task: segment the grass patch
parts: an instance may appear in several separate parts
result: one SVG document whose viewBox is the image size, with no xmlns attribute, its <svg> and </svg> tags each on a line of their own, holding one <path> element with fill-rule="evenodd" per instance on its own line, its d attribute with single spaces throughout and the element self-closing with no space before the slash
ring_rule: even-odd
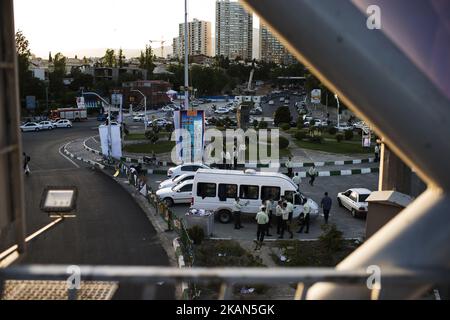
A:
<svg viewBox="0 0 450 320">
<path fill-rule="evenodd" d="M 360 143 L 356 143 L 352 141 L 349 142 L 345 141 L 338 142 L 336 141 L 326 139 L 321 143 L 316 143 L 301 141 L 296 140 L 295 143 L 299 148 L 303 148 L 307 149 L 327 152 L 331 153 L 344 154 L 369 154 L 374 152 L 374 148 L 363 148 Z"/>
<path fill-rule="evenodd" d="M 324 232 L 318 241 L 300 241 L 296 240 L 284 241 L 277 244 L 279 251 L 287 260 L 283 261 L 280 260 L 280 256 L 276 253 L 272 254 L 272 258 L 278 266 L 291 267 L 331 267 L 335 266 L 357 248 L 359 244 L 354 241 L 346 240 L 342 239 L 342 233 L 333 225 L 323 225 Z"/>
<path fill-rule="evenodd" d="M 222 241 L 204 240 L 201 245 L 195 247 L 194 254 L 195 258 L 194 265 L 196 267 L 264 267 L 264 266 L 261 260 L 255 257 L 240 246 L 238 242 L 232 240 Z M 254 298 L 256 294 L 264 294 L 268 289 L 268 287 L 264 285 L 256 285 L 234 284 L 233 292 L 236 299 Z M 207 285 L 202 285 L 197 287 L 201 292 L 200 299 L 217 299 L 220 286 L 220 283 L 211 283 Z M 251 287 L 255 289 L 254 294 L 249 294 L 241 295 L 240 289 L 244 287 Z"/>
<path fill-rule="evenodd" d="M 129 141 L 132 140 L 146 140 L 145 134 L 143 133 L 132 133 L 130 134 L 129 134 L 125 136 L 125 140 Z"/>
<path fill-rule="evenodd" d="M 155 152 L 155 154 L 159 154 L 164 153 L 171 152 L 175 145 L 175 142 L 171 141 L 164 140 L 160 140 L 155 144 L 145 143 L 139 144 L 135 144 L 124 146 L 123 150 L 127 152 L 134 153 L 150 153 Z"/>
</svg>

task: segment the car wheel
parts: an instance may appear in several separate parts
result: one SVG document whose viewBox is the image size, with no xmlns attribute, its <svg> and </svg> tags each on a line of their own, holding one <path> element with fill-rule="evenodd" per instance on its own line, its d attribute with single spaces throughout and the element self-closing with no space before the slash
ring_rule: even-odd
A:
<svg viewBox="0 0 450 320">
<path fill-rule="evenodd" d="M 357 213 L 355 209 L 352 209 L 351 212 L 352 215 L 355 219 L 357 217 Z"/>
<path fill-rule="evenodd" d="M 40 129 L 39 128 L 35 128 L 35 130 L 37 133 Z"/>
<path fill-rule="evenodd" d="M 47 129 L 49 130 L 53 130 L 53 127 L 51 126 Z"/>
<path fill-rule="evenodd" d="M 67 128 L 71 128 L 72 126 L 71 125 L 67 125 Z"/>
<path fill-rule="evenodd" d="M 171 198 L 166 198 L 163 200 L 167 207 L 172 207 L 174 203 L 173 199 Z"/>
<path fill-rule="evenodd" d="M 343 205 L 340 198 L 337 199 L 337 200 L 339 207 L 343 207 Z"/>
<path fill-rule="evenodd" d="M 226 210 L 220 210 L 218 213 L 218 219 L 220 223 L 225 224 L 230 223 L 232 219 L 232 216 L 230 211 Z"/>
</svg>

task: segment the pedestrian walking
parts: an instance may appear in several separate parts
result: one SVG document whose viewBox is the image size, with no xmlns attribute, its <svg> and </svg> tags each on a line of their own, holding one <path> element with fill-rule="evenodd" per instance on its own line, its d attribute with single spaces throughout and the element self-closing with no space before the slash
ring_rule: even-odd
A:
<svg viewBox="0 0 450 320">
<path fill-rule="evenodd" d="M 229 151 L 226 151 L 225 156 L 226 169 L 231 170 L 232 166 L 232 159 L 231 155 Z"/>
<path fill-rule="evenodd" d="M 293 167 L 292 159 L 293 158 L 289 157 L 287 163 L 286 161 L 285 165 L 287 169 L 287 174 L 290 178 L 292 177 Z"/>
<path fill-rule="evenodd" d="M 299 191 L 300 189 L 301 179 L 299 171 L 298 173 L 297 171 L 292 179 L 293 183 L 298 186 Z"/>
<path fill-rule="evenodd" d="M 279 200 L 275 210 L 276 221 L 277 225 L 277 234 L 280 235 L 281 233 L 283 220 L 282 217 L 284 212 L 283 205 L 283 201 L 281 200 Z"/>
<path fill-rule="evenodd" d="M 314 184 L 314 182 L 317 175 L 318 177 L 318 173 L 315 167 L 315 165 L 313 165 L 308 171 L 308 175 L 310 179 L 309 182 L 309 183 L 312 187 Z"/>
<path fill-rule="evenodd" d="M 325 192 L 324 196 L 321 201 L 321 208 L 322 206 L 324 216 L 325 224 L 328 224 L 329 214 L 331 209 L 332 203 L 332 199 L 328 196 L 328 192 Z"/>
<path fill-rule="evenodd" d="M 256 218 L 257 224 L 257 237 L 255 250 L 260 249 L 263 243 L 265 234 L 266 234 L 266 230 L 268 226 L 269 219 L 264 206 L 257 214 L 255 220 Z"/>
<path fill-rule="evenodd" d="M 290 231 L 289 220 L 289 212 L 287 208 L 287 203 L 285 202 L 283 203 L 282 222 L 282 226 L 280 236 L 277 238 L 282 239 L 284 238 L 284 232 L 287 231 L 290 233 L 290 237 L 291 239 L 293 238 L 293 234 L 291 230 Z"/>
<path fill-rule="evenodd" d="M 303 207 L 303 210 L 300 216 L 301 225 L 299 231 L 298 229 L 297 233 L 302 233 L 304 228 L 306 227 L 305 233 L 309 233 L 310 214 L 311 209 L 307 203 L 305 203 Z"/>
<path fill-rule="evenodd" d="M 379 162 L 380 156 L 380 148 L 378 144 L 376 144 L 374 149 L 375 161 L 375 162 Z"/>
<path fill-rule="evenodd" d="M 270 229 L 272 226 L 273 215 L 274 205 L 274 201 L 273 199 L 269 199 L 265 201 L 266 212 L 268 216 L 269 220 L 268 225 L 266 231 L 266 236 L 272 236 L 270 233 Z"/>
<path fill-rule="evenodd" d="M 235 229 L 240 229 L 244 227 L 241 224 L 241 212 L 242 208 L 248 204 L 248 202 L 246 203 L 245 204 L 240 201 L 239 197 L 236 197 L 235 200 L 233 210 L 234 217 L 234 221 Z"/>
<path fill-rule="evenodd" d="M 23 158 L 24 156 L 23 163 L 23 168 L 25 175 L 27 175 L 28 176 L 31 172 L 29 166 L 29 162 L 31 161 L 31 157 L 24 152 L 23 153 Z"/>
</svg>

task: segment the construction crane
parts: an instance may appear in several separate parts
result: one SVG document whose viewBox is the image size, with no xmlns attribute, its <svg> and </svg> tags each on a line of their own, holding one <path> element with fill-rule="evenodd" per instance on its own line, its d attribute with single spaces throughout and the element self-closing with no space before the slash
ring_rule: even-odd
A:
<svg viewBox="0 0 450 320">
<path fill-rule="evenodd" d="M 149 40 L 149 41 L 151 44 L 156 43 L 160 43 L 161 47 L 161 55 L 164 59 L 164 45 L 166 41 L 167 40 L 163 40 L 163 39 L 161 40 Z"/>
</svg>

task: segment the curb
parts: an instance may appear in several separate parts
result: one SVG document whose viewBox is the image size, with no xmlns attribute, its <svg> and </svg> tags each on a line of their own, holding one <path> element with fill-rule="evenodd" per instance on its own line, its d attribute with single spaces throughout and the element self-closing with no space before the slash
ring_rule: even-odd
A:
<svg viewBox="0 0 450 320">
<path fill-rule="evenodd" d="M 299 168 L 317 166 L 315 167 L 332 166 L 339 166 L 356 164 L 371 163 L 375 162 L 375 158 L 367 158 L 365 159 L 344 160 L 338 161 L 310 162 L 292 162 L 293 168 Z M 245 168 L 256 168 L 285 167 L 285 163 L 272 163 L 268 164 L 254 163 L 248 163 L 245 165 L 238 165 L 238 167 Z M 143 157 L 139 158 L 131 157 L 121 157 L 120 160 L 127 163 L 131 163 L 144 164 Z M 101 152 L 86 145 L 86 141 L 94 137 L 88 137 L 83 143 L 85 149 L 97 155 L 101 155 Z M 177 164 L 169 161 L 159 161 L 157 166 L 177 166 Z"/>
<path fill-rule="evenodd" d="M 173 241 L 173 246 L 179 269 L 180 268 L 187 268 L 187 267 L 184 260 L 184 256 L 182 254 L 180 246 L 181 248 L 181 246 L 179 242 L 179 238 L 175 238 Z M 183 281 L 182 283 L 181 281 L 181 287 L 182 295 L 184 296 L 187 292 L 189 289 L 189 287 L 187 283 Z"/>
<path fill-rule="evenodd" d="M 63 152 L 68 156 L 73 159 L 75 159 L 91 165 L 98 168 L 103 170 L 105 167 L 105 166 L 99 163 L 92 160 L 88 160 L 78 156 L 76 156 L 67 150 L 67 146 L 73 142 L 74 141 L 67 143 L 63 148 Z"/>
</svg>

